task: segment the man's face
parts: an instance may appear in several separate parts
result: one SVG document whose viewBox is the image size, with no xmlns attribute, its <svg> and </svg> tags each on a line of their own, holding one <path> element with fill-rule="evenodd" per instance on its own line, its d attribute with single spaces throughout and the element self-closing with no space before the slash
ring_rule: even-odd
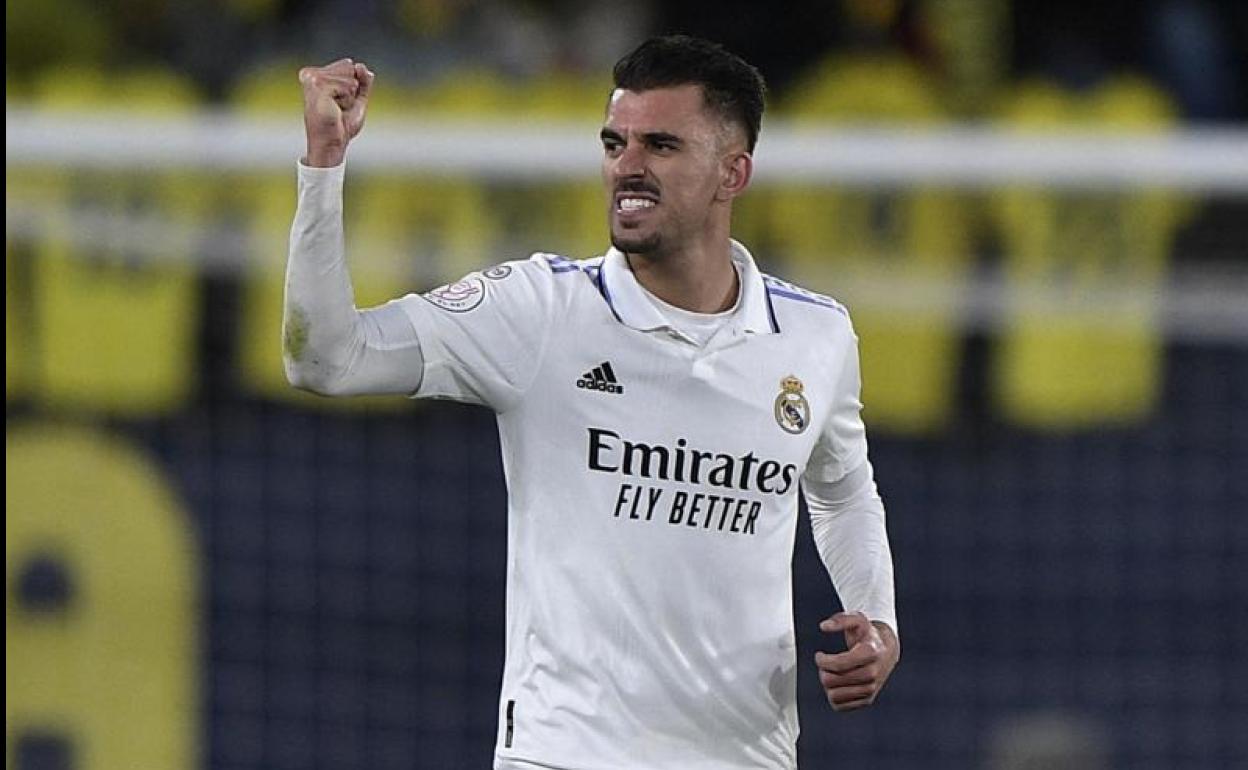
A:
<svg viewBox="0 0 1248 770">
<path fill-rule="evenodd" d="M 694 84 L 636 92 L 618 88 L 611 96 L 601 137 L 604 151 L 602 170 L 609 201 L 609 221 L 612 244 L 623 252 L 657 257 L 676 252 L 704 230 L 724 177 L 726 151 L 744 151 L 744 140 L 704 105 L 701 88 Z"/>
</svg>

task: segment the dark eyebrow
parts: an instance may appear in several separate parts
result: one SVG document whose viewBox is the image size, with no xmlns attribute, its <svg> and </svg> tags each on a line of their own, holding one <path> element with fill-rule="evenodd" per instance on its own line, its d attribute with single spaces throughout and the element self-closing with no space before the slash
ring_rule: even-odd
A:
<svg viewBox="0 0 1248 770">
<path fill-rule="evenodd" d="M 651 145 L 660 143 L 669 144 L 676 146 L 683 146 L 684 141 L 677 135 L 662 131 L 643 133 L 642 138 L 646 143 Z M 618 132 L 608 127 L 604 127 L 600 132 L 600 138 L 603 142 L 610 141 L 625 143 L 625 137 Z"/>
<path fill-rule="evenodd" d="M 667 132 L 659 131 L 642 134 L 644 139 L 649 144 L 669 144 L 679 146 L 684 144 L 683 140 L 678 136 Z"/>
</svg>

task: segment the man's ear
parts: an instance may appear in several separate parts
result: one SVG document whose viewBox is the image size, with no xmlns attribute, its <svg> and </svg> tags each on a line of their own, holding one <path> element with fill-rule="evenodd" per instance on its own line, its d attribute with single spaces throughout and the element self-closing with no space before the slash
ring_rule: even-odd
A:
<svg viewBox="0 0 1248 770">
<path fill-rule="evenodd" d="M 720 187 L 717 196 L 718 200 L 730 200 L 743 193 L 748 186 L 752 178 L 753 166 L 753 159 L 751 154 L 743 150 L 726 157 L 724 161 Z"/>
</svg>

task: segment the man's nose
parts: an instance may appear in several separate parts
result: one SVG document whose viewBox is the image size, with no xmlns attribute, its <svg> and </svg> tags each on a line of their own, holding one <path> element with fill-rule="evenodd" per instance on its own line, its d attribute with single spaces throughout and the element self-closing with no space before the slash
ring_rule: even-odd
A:
<svg viewBox="0 0 1248 770">
<path fill-rule="evenodd" d="M 630 142 L 623 147 L 614 164 L 614 175 L 618 178 L 641 176 L 645 173 L 645 156 L 642 148 L 636 143 Z"/>
</svg>

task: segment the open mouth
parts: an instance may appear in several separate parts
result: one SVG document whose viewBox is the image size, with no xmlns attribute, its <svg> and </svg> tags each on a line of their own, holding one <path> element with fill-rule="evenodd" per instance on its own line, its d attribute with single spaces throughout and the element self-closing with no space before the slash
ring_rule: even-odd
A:
<svg viewBox="0 0 1248 770">
<path fill-rule="evenodd" d="M 621 190 L 616 193 L 614 198 L 615 204 L 615 210 L 618 214 L 626 216 L 633 215 L 641 215 L 655 208 L 659 202 L 657 194 L 651 191 L 634 189 L 630 190 Z"/>
<path fill-rule="evenodd" d="M 617 198 L 617 210 L 621 213 L 634 213 L 654 208 L 658 204 L 653 199 L 638 197 L 621 196 Z"/>
</svg>

